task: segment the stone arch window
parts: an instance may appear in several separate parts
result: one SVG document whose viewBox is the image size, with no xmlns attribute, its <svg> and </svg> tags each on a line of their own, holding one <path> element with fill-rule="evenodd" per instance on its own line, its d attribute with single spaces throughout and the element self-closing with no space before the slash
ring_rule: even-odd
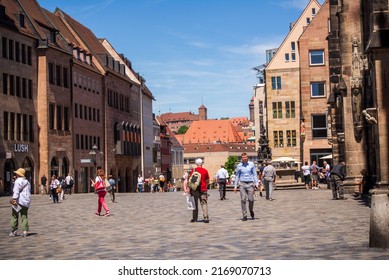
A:
<svg viewBox="0 0 389 280">
<path fill-rule="evenodd" d="M 67 158 L 65 156 L 62 161 L 61 172 L 62 176 L 65 177 L 68 175 L 69 171 L 69 162 Z"/>
<path fill-rule="evenodd" d="M 50 178 L 52 175 L 56 175 L 58 177 L 59 173 L 58 175 L 59 169 L 59 163 L 57 158 L 55 157 L 53 157 L 50 164 Z"/>
</svg>

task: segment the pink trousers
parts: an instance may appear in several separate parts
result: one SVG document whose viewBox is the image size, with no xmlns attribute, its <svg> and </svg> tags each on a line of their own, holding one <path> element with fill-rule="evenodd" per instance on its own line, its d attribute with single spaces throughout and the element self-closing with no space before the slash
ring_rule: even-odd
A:
<svg viewBox="0 0 389 280">
<path fill-rule="evenodd" d="M 105 196 L 107 192 L 105 191 L 99 191 L 101 192 L 97 192 L 98 196 L 98 208 L 97 212 L 100 213 L 101 211 L 102 206 L 107 213 L 109 210 L 105 201 Z"/>
</svg>

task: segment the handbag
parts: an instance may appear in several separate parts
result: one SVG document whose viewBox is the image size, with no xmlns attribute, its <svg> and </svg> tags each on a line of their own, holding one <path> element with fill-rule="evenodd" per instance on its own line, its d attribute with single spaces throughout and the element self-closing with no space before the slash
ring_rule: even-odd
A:
<svg viewBox="0 0 389 280">
<path fill-rule="evenodd" d="M 103 181 L 99 181 L 95 183 L 94 186 L 95 191 L 98 191 L 105 190 L 106 186 L 105 188 L 105 185 Z"/>
<path fill-rule="evenodd" d="M 196 208 L 195 201 L 193 196 L 188 195 L 187 197 L 186 195 L 187 209 L 190 210 L 196 210 Z"/>
<path fill-rule="evenodd" d="M 104 182 L 105 186 L 107 191 L 111 191 L 112 189 L 112 187 L 110 183 L 109 184 L 109 180 L 105 179 Z"/>
</svg>

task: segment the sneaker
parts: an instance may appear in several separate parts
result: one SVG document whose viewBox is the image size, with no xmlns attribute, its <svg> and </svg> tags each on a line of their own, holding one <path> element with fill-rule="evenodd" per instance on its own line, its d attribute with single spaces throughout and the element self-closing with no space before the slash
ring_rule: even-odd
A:
<svg viewBox="0 0 389 280">
<path fill-rule="evenodd" d="M 22 232 L 21 237 L 27 237 L 28 235 L 27 231 L 23 231 L 23 234 Z"/>
<path fill-rule="evenodd" d="M 251 218 L 254 219 L 254 211 L 250 211 Z"/>
<path fill-rule="evenodd" d="M 8 235 L 11 237 L 16 237 L 17 236 L 17 232 L 15 229 L 14 231 L 10 231 L 12 232 Z"/>
<path fill-rule="evenodd" d="M 106 216 L 110 216 L 110 211 L 108 211 L 103 215 Z"/>
<path fill-rule="evenodd" d="M 243 217 L 242 221 L 247 221 L 247 217 Z"/>
<path fill-rule="evenodd" d="M 100 216 L 100 213 L 98 212 L 96 212 L 95 215 Z"/>
</svg>

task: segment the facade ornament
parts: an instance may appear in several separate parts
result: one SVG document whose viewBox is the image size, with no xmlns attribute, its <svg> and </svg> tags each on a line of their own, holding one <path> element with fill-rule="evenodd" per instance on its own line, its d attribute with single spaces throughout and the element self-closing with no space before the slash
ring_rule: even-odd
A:
<svg viewBox="0 0 389 280">
<path fill-rule="evenodd" d="M 353 117 L 354 129 L 357 134 L 361 134 L 363 125 L 362 118 L 362 101 L 363 85 L 364 71 L 368 69 L 368 62 L 366 56 L 361 54 L 359 50 L 359 43 L 357 38 L 354 38 L 353 41 L 352 66 L 352 75 L 350 81 L 352 97 L 352 105 Z"/>
<path fill-rule="evenodd" d="M 371 114 L 367 111 L 371 111 L 369 110 L 374 109 L 376 108 L 367 108 L 367 109 L 362 111 L 362 113 L 365 118 L 365 119 L 369 124 L 373 125 L 378 123 L 377 119 Z"/>
</svg>

